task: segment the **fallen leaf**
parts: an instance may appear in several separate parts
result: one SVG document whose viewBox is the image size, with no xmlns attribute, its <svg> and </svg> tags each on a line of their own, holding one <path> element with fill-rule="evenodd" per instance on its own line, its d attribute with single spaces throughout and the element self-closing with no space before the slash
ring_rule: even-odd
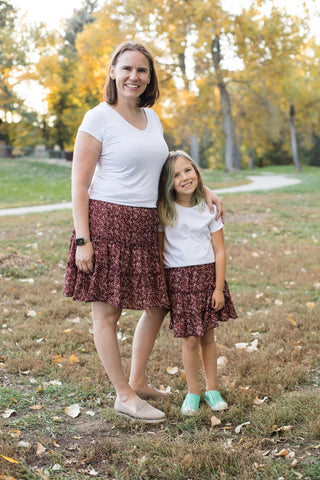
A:
<svg viewBox="0 0 320 480">
<path fill-rule="evenodd" d="M 235 428 L 235 433 L 239 434 L 240 433 L 243 426 L 250 425 L 250 421 L 246 422 L 245 422 L 239 425 Z"/>
<path fill-rule="evenodd" d="M 277 305 L 281 306 L 283 303 L 283 301 L 279 299 L 276 299 L 274 303 Z"/>
<path fill-rule="evenodd" d="M 28 408 L 32 409 L 30 410 L 39 410 L 43 408 L 43 405 L 34 405 Z"/>
<path fill-rule="evenodd" d="M 258 299 L 262 298 L 264 294 L 263 293 L 259 293 L 257 294 L 256 295 L 257 300 Z"/>
<path fill-rule="evenodd" d="M 308 309 L 313 309 L 315 305 L 315 302 L 307 302 L 306 305 Z"/>
<path fill-rule="evenodd" d="M 184 458 L 182 462 L 184 466 L 188 466 L 190 465 L 192 461 L 191 456 L 190 454 L 187 454 Z"/>
<path fill-rule="evenodd" d="M 178 373 L 179 370 L 178 367 L 169 367 L 171 366 L 167 367 L 166 371 L 170 374 L 173 375 L 177 373 Z"/>
<path fill-rule="evenodd" d="M 63 330 L 63 332 L 61 333 L 67 334 L 65 333 L 69 333 L 74 329 L 71 328 Z"/>
<path fill-rule="evenodd" d="M 36 455 L 42 455 L 46 450 L 46 449 L 42 444 L 38 442 L 37 445 L 36 451 Z"/>
<path fill-rule="evenodd" d="M 228 362 L 228 358 L 225 356 L 219 356 L 217 360 L 217 365 L 220 366 L 225 366 Z"/>
<path fill-rule="evenodd" d="M 260 399 L 256 396 L 254 403 L 256 405 L 260 405 L 264 403 L 268 398 L 266 395 L 263 399 Z"/>
<path fill-rule="evenodd" d="M 244 387 L 239 387 L 242 393 L 247 393 L 247 392 L 250 388 L 250 386 L 246 386 Z"/>
<path fill-rule="evenodd" d="M 282 456 L 280 457 L 287 456 L 289 453 L 289 451 L 285 449 L 283 449 L 279 452 L 275 453 L 275 456 Z"/>
<path fill-rule="evenodd" d="M 80 408 L 79 404 L 73 404 L 65 408 L 65 413 L 69 416 L 73 418 L 75 418 L 79 416 L 80 412 Z"/>
<path fill-rule="evenodd" d="M 19 463 L 18 461 L 14 459 L 0 454 L 1 457 L 10 463 L 18 464 Z"/>
<path fill-rule="evenodd" d="M 171 386 L 163 387 L 165 386 L 161 384 L 159 388 L 160 391 L 170 393 L 171 391 Z"/>
<path fill-rule="evenodd" d="M 69 359 L 70 363 L 75 364 L 75 363 L 79 363 L 79 361 L 78 357 L 73 354 L 71 355 L 70 355 Z"/>
<path fill-rule="evenodd" d="M 33 317 L 37 316 L 37 313 L 33 310 L 29 310 L 26 315 L 28 317 Z"/>
<path fill-rule="evenodd" d="M 3 414 L 2 413 L 3 418 L 9 418 L 9 417 L 17 414 L 16 410 L 12 409 L 6 409 Z"/>
<path fill-rule="evenodd" d="M 31 448 L 31 446 L 32 446 L 30 442 L 26 441 L 21 441 L 19 442 L 18 443 L 18 447 L 27 448 Z"/>
<path fill-rule="evenodd" d="M 215 416 L 213 415 L 211 418 L 211 424 L 213 427 L 221 424 L 221 420 Z"/>
<path fill-rule="evenodd" d="M 290 322 L 295 326 L 297 326 L 297 322 L 290 316 L 288 316 L 288 321 Z"/>
<path fill-rule="evenodd" d="M 20 437 L 21 435 L 21 431 L 19 430 L 14 430 L 10 431 L 10 433 L 11 437 L 16 438 Z"/>
</svg>

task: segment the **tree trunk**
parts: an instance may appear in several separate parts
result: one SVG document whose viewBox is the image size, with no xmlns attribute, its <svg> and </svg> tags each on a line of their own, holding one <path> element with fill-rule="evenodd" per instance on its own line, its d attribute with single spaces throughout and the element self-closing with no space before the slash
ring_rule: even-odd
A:
<svg viewBox="0 0 320 480">
<path fill-rule="evenodd" d="M 301 167 L 299 158 L 298 153 L 296 138 L 296 135 L 294 123 L 295 110 L 293 105 L 291 105 L 290 108 L 290 116 L 289 120 L 290 128 L 290 134 L 291 146 L 293 161 L 295 165 L 297 172 L 301 172 Z"/>
<path fill-rule="evenodd" d="M 253 146 L 250 150 L 250 167 L 249 167 L 250 169 L 254 169 L 255 163 L 255 150 Z"/>
<path fill-rule="evenodd" d="M 191 156 L 193 160 L 198 164 L 196 165 L 200 165 L 200 156 L 199 151 L 198 138 L 197 134 L 193 133 L 190 137 L 190 146 Z"/>
<path fill-rule="evenodd" d="M 220 67 L 220 62 L 221 58 L 220 51 L 220 45 L 219 36 L 215 36 L 215 37 L 212 41 L 211 47 L 211 51 L 213 63 L 217 79 L 218 86 L 220 94 L 224 128 L 225 136 L 225 169 L 228 173 L 233 170 L 235 165 L 234 158 L 234 126 L 231 111 L 231 104 L 229 94 L 221 74 Z"/>
</svg>

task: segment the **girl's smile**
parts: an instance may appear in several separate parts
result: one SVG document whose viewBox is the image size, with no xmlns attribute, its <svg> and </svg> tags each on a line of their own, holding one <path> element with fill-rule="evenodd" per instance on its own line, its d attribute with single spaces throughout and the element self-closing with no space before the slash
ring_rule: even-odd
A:
<svg viewBox="0 0 320 480">
<path fill-rule="evenodd" d="M 175 161 L 174 166 L 174 173 L 173 188 L 176 193 L 176 201 L 183 203 L 190 204 L 190 200 L 192 196 L 198 185 L 198 178 L 196 172 L 190 162 L 186 158 L 182 157 L 178 157 Z"/>
</svg>

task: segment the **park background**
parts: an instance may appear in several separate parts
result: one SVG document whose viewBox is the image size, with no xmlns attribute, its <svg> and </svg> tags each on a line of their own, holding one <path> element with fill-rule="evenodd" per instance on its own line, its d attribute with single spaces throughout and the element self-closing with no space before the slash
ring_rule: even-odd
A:
<svg viewBox="0 0 320 480">
<path fill-rule="evenodd" d="M 155 108 L 160 116 L 170 148 L 182 147 L 190 152 L 202 167 L 224 168 L 229 171 L 243 167 L 294 163 L 300 169 L 300 163 L 319 165 L 320 146 L 319 137 L 319 30 L 319 7 L 315 1 L 295 2 L 296 8 L 285 6 L 286 2 L 268 0 L 235 2 L 214 0 L 168 0 L 150 1 L 120 0 L 110 1 L 86 0 L 53 30 L 44 23 L 28 21 L 15 10 L 9 0 L 1 0 L 0 61 L 2 66 L 0 80 L 0 140 L 13 148 L 6 150 L 15 156 L 30 153 L 35 145 L 44 145 L 51 155 L 58 156 L 57 149 L 66 153 L 67 158 L 71 158 L 75 134 L 85 112 L 100 102 L 109 58 L 116 45 L 129 38 L 135 37 L 148 45 L 156 56 L 161 92 L 160 101 Z M 24 101 L 26 90 L 34 91 L 36 85 L 43 101 L 36 106 Z M 46 8 L 39 4 L 39 10 Z M 28 1 L 23 6 L 27 10 Z"/>
<path fill-rule="evenodd" d="M 239 318 L 216 329 L 219 364 L 219 387 L 231 408 L 214 416 L 203 402 L 198 417 L 185 420 L 178 411 L 186 391 L 179 339 L 174 339 L 165 320 L 148 367 L 149 378 L 158 387 L 172 390 L 174 396 L 157 404 L 169 418 L 163 426 L 148 426 L 118 418 L 113 410 L 115 394 L 98 359 L 93 342 L 90 306 L 61 296 L 72 224 L 71 210 L 0 216 L 0 380 L 0 480 L 189 480 L 319 480 L 320 415 L 319 314 L 320 266 L 319 235 L 320 176 L 318 147 L 319 101 L 319 47 L 317 37 L 310 31 L 311 17 L 302 5 L 302 14 L 294 18 L 274 2 L 254 1 L 244 13 L 223 12 L 223 2 L 203 1 L 115 1 L 93 10 L 94 2 L 87 2 L 55 31 L 22 22 L 10 8 L 10 1 L 0 0 L 1 17 L 1 134 L 6 156 L 0 159 L 0 208 L 70 202 L 70 162 L 63 159 L 72 149 L 77 128 L 85 111 L 100 101 L 108 59 L 113 47 L 133 32 L 151 46 L 156 55 L 162 96 L 156 108 L 162 120 L 170 147 L 182 146 L 198 155 L 207 186 L 216 189 L 248 183 L 247 175 L 283 174 L 300 180 L 299 184 L 272 190 L 222 195 L 226 211 L 225 235 L 228 259 L 228 280 Z M 132 334 L 140 312 L 125 311 L 119 324 L 119 339 L 126 372 L 130 366 Z M 35 109 L 24 101 L 18 85 L 33 85 L 36 81 L 44 87 L 43 109 Z M 296 142 L 300 169 L 293 161 L 292 137 Z M 41 158 L 34 158 L 39 145 L 45 146 Z M 290 118 L 290 105 L 294 105 L 295 116 Z"/>
</svg>

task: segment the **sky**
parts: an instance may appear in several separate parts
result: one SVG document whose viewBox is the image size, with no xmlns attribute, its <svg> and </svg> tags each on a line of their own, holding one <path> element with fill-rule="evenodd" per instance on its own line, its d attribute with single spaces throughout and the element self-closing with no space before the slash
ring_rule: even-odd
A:
<svg viewBox="0 0 320 480">
<path fill-rule="evenodd" d="M 58 29 L 63 19 L 71 17 L 74 9 L 82 8 L 83 0 L 55 0 L 51 1 L 39 0 L 11 0 L 11 4 L 19 10 L 19 15 L 24 15 L 25 22 L 33 24 L 41 22 L 46 23 L 49 29 Z M 23 97 L 28 105 L 31 106 L 41 113 L 45 113 L 46 107 L 42 100 L 44 93 L 35 83 L 26 86 L 22 84 L 18 94 Z M 319 0 L 304 0 L 313 16 L 311 23 L 311 27 L 320 44 L 320 6 L 316 7 L 317 2 L 319 6 Z M 292 14 L 299 14 L 301 11 L 303 0 L 273 0 L 277 5 L 286 7 L 287 11 Z M 222 4 L 225 9 L 237 14 L 242 7 L 248 5 L 248 0 L 222 0 Z M 104 0 L 99 0 L 99 5 L 103 4 Z"/>
</svg>

